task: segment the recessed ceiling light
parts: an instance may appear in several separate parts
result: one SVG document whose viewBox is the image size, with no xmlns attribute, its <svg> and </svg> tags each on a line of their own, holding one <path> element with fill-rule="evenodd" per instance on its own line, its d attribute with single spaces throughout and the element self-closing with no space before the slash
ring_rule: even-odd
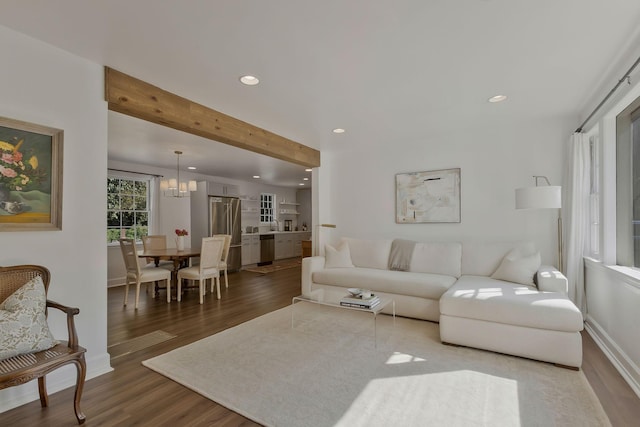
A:
<svg viewBox="0 0 640 427">
<path fill-rule="evenodd" d="M 254 175 L 253 177 L 254 179 L 258 179 L 261 177 L 258 175 Z"/>
<path fill-rule="evenodd" d="M 312 169 L 310 168 L 308 168 L 304 170 L 307 172 L 312 172 Z"/>
<path fill-rule="evenodd" d="M 492 103 L 496 103 L 504 101 L 508 98 L 507 97 L 506 95 L 497 95 L 488 99 L 488 102 Z"/>
<path fill-rule="evenodd" d="M 299 186 L 303 186 L 306 184 L 303 183 L 299 183 Z"/>
<path fill-rule="evenodd" d="M 259 83 L 259 79 L 257 77 L 249 75 L 245 75 L 245 76 L 240 77 L 240 80 L 243 84 L 251 86 L 256 85 Z"/>
<path fill-rule="evenodd" d="M 345 129 L 341 128 L 335 128 L 334 130 L 333 128 L 333 133 L 339 134 L 344 133 L 345 133 Z"/>
<path fill-rule="evenodd" d="M 309 179 L 310 178 L 306 177 L 302 179 L 305 181 L 308 181 Z"/>
<path fill-rule="evenodd" d="M 196 170 L 197 168 L 193 166 L 189 166 L 188 169 L 191 170 Z"/>
</svg>

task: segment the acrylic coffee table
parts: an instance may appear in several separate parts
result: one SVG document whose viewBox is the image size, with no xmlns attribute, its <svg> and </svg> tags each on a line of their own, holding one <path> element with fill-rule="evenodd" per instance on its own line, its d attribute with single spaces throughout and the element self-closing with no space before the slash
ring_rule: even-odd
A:
<svg viewBox="0 0 640 427">
<path fill-rule="evenodd" d="M 369 313 L 373 315 L 374 331 L 374 337 L 376 348 L 377 346 L 377 317 L 387 306 L 391 305 L 392 308 L 393 323 L 395 327 L 395 319 L 396 315 L 395 308 L 395 302 L 392 298 L 382 297 L 380 299 L 380 303 L 371 308 L 360 308 L 340 305 L 340 303 L 325 301 L 300 295 L 292 298 L 291 321 L 291 327 L 294 328 L 294 305 L 299 302 L 306 302 L 314 304 L 338 308 L 345 310 L 358 311 Z"/>
</svg>

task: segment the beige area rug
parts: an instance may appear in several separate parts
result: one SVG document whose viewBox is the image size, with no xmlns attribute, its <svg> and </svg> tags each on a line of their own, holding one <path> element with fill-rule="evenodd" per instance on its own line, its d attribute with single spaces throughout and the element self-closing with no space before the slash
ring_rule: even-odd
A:
<svg viewBox="0 0 640 427">
<path fill-rule="evenodd" d="M 280 263 L 262 266 L 253 267 L 245 268 L 246 272 L 247 271 L 263 274 L 271 273 L 277 271 L 289 269 L 301 266 L 301 259 L 295 259 L 297 260 L 288 261 Z"/>
<path fill-rule="evenodd" d="M 395 324 L 390 316 L 378 316 L 376 348 L 374 342 L 372 318 L 369 314 L 304 303 L 297 303 L 178 349 L 143 362 L 148 367 L 220 404 L 266 426 L 555 426 L 609 426 L 608 419 L 582 372 L 559 368 L 549 364 L 473 349 L 442 345 L 439 340 L 438 324 L 397 317 Z M 295 323 L 292 329 L 292 309 Z"/>
<path fill-rule="evenodd" d="M 160 343 L 176 337 L 176 335 L 173 335 L 161 330 L 157 330 L 147 334 L 128 340 L 108 346 L 108 351 L 112 359 L 126 355 Z"/>
</svg>

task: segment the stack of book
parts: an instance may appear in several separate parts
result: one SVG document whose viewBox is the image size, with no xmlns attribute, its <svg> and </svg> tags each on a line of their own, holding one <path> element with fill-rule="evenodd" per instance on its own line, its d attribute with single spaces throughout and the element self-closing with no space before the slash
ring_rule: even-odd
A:
<svg viewBox="0 0 640 427">
<path fill-rule="evenodd" d="M 356 296 L 350 295 L 343 297 L 340 301 L 340 305 L 348 307 L 360 308 L 369 309 L 374 307 L 380 303 L 380 299 L 377 295 L 371 294 L 370 298 L 364 298 L 361 296 Z"/>
</svg>

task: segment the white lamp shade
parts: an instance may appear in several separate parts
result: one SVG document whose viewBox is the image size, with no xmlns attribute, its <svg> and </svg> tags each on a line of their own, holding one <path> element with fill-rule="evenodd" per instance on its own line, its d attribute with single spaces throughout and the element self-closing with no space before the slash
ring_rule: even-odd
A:
<svg viewBox="0 0 640 427">
<path fill-rule="evenodd" d="M 169 189 L 169 182 L 166 180 L 161 180 L 160 183 L 160 189 L 161 191 L 165 191 Z"/>
<path fill-rule="evenodd" d="M 176 179 L 174 178 L 173 178 L 169 180 L 169 189 L 174 190 L 178 188 L 178 184 Z"/>
<path fill-rule="evenodd" d="M 190 180 L 188 183 L 188 187 L 189 191 L 196 191 L 197 189 L 197 182 L 194 180 Z"/>
<path fill-rule="evenodd" d="M 187 192 L 187 183 L 185 182 L 180 182 L 179 189 L 180 192 L 183 193 Z"/>
<path fill-rule="evenodd" d="M 561 186 L 536 186 L 516 189 L 516 209 L 536 209 L 561 208 Z"/>
</svg>

